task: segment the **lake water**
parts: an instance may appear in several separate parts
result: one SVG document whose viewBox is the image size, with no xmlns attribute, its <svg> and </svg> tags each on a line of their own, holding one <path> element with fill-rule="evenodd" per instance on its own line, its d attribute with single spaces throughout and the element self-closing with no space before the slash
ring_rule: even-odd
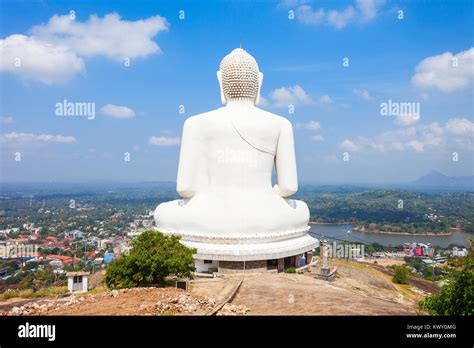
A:
<svg viewBox="0 0 474 348">
<path fill-rule="evenodd" d="M 347 240 L 355 243 L 360 242 L 371 243 L 375 242 L 385 246 L 394 246 L 401 245 L 406 242 L 431 243 L 432 246 L 446 247 L 453 243 L 468 246 L 468 244 L 465 238 L 474 237 L 474 235 L 458 231 L 448 236 L 418 236 L 396 235 L 387 235 L 365 232 L 353 231 L 351 224 L 323 224 L 319 225 L 311 225 L 311 231 L 318 239 L 323 235 L 327 237 L 332 237 L 344 240 L 347 238 Z M 345 233 L 349 230 L 349 234 Z"/>
</svg>

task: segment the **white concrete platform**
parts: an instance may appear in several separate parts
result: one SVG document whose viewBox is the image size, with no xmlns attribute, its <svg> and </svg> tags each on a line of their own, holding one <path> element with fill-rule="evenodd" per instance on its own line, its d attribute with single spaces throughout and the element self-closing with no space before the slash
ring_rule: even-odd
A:
<svg viewBox="0 0 474 348">
<path fill-rule="evenodd" d="M 228 261 L 245 261 L 266 260 L 277 259 L 302 254 L 319 246 L 319 240 L 308 234 L 302 236 L 285 240 L 280 240 L 273 242 L 250 244 L 222 244 L 218 243 L 214 244 L 183 240 L 180 241 L 185 245 L 192 248 L 195 248 L 199 251 L 193 256 L 197 259 L 205 260 Z"/>
</svg>

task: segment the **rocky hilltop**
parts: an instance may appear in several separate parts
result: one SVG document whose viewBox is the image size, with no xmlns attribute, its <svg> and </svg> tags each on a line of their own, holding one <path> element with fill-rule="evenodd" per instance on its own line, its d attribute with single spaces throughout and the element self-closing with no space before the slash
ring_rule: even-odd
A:
<svg viewBox="0 0 474 348">
<path fill-rule="evenodd" d="M 336 280 L 329 282 L 314 278 L 318 270 L 318 265 L 312 265 L 300 274 L 276 273 L 252 273 L 227 275 L 213 278 L 195 279 L 191 284 L 189 292 L 174 288 L 137 288 L 107 291 L 100 287 L 86 294 L 32 300 L 16 299 L 6 302 L 0 302 L 0 315 L 149 315 L 153 316 L 168 315 L 400 315 L 415 315 L 419 313 L 418 302 L 428 294 L 438 292 L 439 288 L 434 284 L 421 278 L 411 277 L 410 284 L 402 285 L 392 283 L 390 269 L 380 264 L 333 260 L 338 269 Z"/>
</svg>

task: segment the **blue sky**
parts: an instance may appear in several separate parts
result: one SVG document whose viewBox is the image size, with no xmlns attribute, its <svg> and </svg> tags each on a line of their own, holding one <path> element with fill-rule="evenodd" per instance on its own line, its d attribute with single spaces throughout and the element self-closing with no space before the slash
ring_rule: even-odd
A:
<svg viewBox="0 0 474 348">
<path fill-rule="evenodd" d="M 1 3 L 0 68 L 0 109 L 1 181 L 126 181 L 175 180 L 179 155 L 179 138 L 186 117 L 221 107 L 216 74 L 221 58 L 240 45 L 255 57 L 264 76 L 261 107 L 288 118 L 293 123 L 300 182 L 327 183 L 366 183 L 411 181 L 433 169 L 449 175 L 474 175 L 473 81 L 474 77 L 473 10 L 471 1 L 393 1 L 371 0 L 332 1 L 165 1 L 161 2 L 141 1 L 10 1 Z M 56 104 L 65 101 L 95 103 L 95 118 L 56 115 Z M 397 103 L 419 103 L 420 115 L 381 115 L 381 104 L 390 101 Z M 179 114 L 179 106 L 184 105 L 185 113 Z M 289 113 L 289 105 L 294 106 L 294 114 Z M 123 64 L 128 56 L 131 66 Z"/>
</svg>

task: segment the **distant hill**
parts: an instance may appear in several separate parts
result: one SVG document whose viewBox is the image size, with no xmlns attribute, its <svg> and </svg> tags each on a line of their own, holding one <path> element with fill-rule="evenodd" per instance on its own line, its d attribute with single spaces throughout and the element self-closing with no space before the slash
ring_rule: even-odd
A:
<svg viewBox="0 0 474 348">
<path fill-rule="evenodd" d="M 460 188 L 469 188 L 474 189 L 474 176 L 447 176 L 437 171 L 431 170 L 427 175 L 423 176 L 416 180 L 410 183 L 412 184 L 410 185 L 417 186 L 441 187 Z"/>
</svg>

